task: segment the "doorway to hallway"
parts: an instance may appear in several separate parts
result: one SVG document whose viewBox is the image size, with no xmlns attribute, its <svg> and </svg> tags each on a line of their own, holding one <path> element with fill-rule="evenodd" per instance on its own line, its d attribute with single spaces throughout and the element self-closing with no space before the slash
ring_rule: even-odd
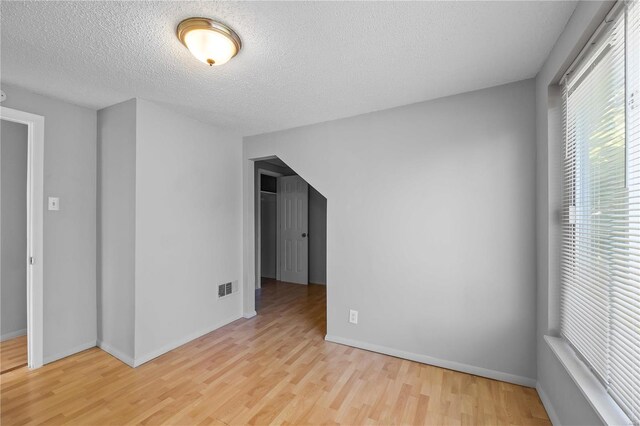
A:
<svg viewBox="0 0 640 426">
<path fill-rule="evenodd" d="M 274 157 L 254 162 L 256 201 L 256 236 L 256 312 L 262 305 L 259 300 L 261 287 L 268 284 L 272 288 L 291 288 L 283 284 L 303 285 L 326 285 L 326 216 L 327 200 L 281 159 Z"/>
</svg>

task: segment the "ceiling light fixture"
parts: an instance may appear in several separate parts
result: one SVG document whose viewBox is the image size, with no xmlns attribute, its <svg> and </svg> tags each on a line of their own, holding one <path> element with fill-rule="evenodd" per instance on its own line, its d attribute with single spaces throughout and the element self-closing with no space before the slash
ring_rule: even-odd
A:
<svg viewBox="0 0 640 426">
<path fill-rule="evenodd" d="M 177 37 L 190 51 L 197 59 L 211 66 L 217 65 L 221 65 L 227 62 L 239 52 L 242 46 L 241 40 L 235 32 L 227 26 L 221 23 L 208 18 L 197 17 L 183 20 L 177 27 Z"/>
</svg>

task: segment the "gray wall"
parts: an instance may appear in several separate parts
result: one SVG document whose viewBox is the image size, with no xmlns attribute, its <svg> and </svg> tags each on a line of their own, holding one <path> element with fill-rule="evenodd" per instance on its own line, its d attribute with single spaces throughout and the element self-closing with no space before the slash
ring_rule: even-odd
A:
<svg viewBox="0 0 640 426">
<path fill-rule="evenodd" d="M 242 316 L 240 292 L 221 299 L 217 298 L 217 285 L 231 281 L 237 285 L 241 275 L 241 172 L 237 167 L 241 159 L 241 137 L 178 114 L 146 100 L 134 99 L 99 111 L 100 181 L 99 203 L 100 309 L 100 346 L 130 365 L 136 366 Z"/>
<path fill-rule="evenodd" d="M 560 246 L 561 170 L 562 165 L 561 156 L 562 137 L 561 132 L 561 101 L 557 84 L 562 74 L 575 58 L 612 6 L 611 2 L 580 2 L 536 78 L 537 176 L 537 276 L 538 280 L 537 305 L 537 352 L 538 390 L 552 420 L 557 424 L 570 425 L 594 425 L 603 423 L 544 340 L 544 335 L 559 335 L 559 304 L 560 274 L 559 270 Z"/>
<path fill-rule="evenodd" d="M 134 287 L 135 265 L 135 197 L 136 123 L 136 100 L 134 99 L 98 111 L 98 243 L 98 339 L 102 347 L 132 362 L 135 357 L 134 348 Z"/>
<path fill-rule="evenodd" d="M 262 193 L 260 196 L 261 204 L 261 276 L 268 278 L 276 278 L 277 266 L 277 239 L 278 235 L 277 220 L 277 194 Z"/>
<path fill-rule="evenodd" d="M 135 352 L 137 361 L 151 358 L 240 317 L 242 313 L 240 292 L 218 300 L 217 285 L 228 282 L 241 282 L 242 267 L 241 244 L 242 175 L 240 170 L 242 143 L 239 136 L 172 112 L 153 103 L 138 99 L 137 110 L 136 174 L 135 321 Z"/>
<path fill-rule="evenodd" d="M 1 315 L 0 320 L 0 340 L 26 334 L 27 322 L 26 288 L 27 212 L 26 208 L 28 131 L 27 126 L 23 124 L 0 120 L 0 194 L 1 198 L 0 207 L 0 233 L 1 237 L 0 286 Z"/>
<path fill-rule="evenodd" d="M 96 299 L 96 150 L 96 111 L 33 93 L 19 87 L 2 83 L 2 88 L 8 96 L 1 106 L 8 107 L 40 115 L 45 117 L 44 188 L 45 204 L 48 196 L 60 196 L 60 211 L 44 211 L 44 361 L 49 362 L 95 345 L 97 328 Z"/>
<path fill-rule="evenodd" d="M 335 340 L 497 378 L 533 385 L 536 377 L 535 184 L 535 109 L 534 80 L 529 80 L 436 100 L 294 129 L 244 138 L 244 170 L 245 194 L 253 194 L 253 172 L 251 159 L 277 155 L 326 197 L 330 206 L 327 212 L 327 259 L 328 307 L 327 334 Z M 249 288 L 254 285 L 252 216 L 253 199 L 245 195 L 245 274 Z M 349 308 L 359 310 L 359 325 L 348 323 Z M 253 298 L 244 298 L 244 312 L 253 311 Z"/>
<path fill-rule="evenodd" d="M 310 283 L 321 284 L 326 284 L 326 237 L 327 199 L 314 188 L 310 185 L 309 190 L 309 280 Z"/>
</svg>

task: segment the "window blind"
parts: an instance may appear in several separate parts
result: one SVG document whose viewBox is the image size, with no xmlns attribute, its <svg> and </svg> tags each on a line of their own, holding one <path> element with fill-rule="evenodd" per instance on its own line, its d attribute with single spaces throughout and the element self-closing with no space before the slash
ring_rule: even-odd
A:
<svg viewBox="0 0 640 426">
<path fill-rule="evenodd" d="M 612 397 L 636 424 L 640 424 L 640 104 L 638 89 L 640 72 L 640 5 L 636 2 L 626 2 L 610 19 L 588 52 L 581 57 L 563 81 L 563 116 L 564 144 L 561 273 L 561 333 L 602 382 Z"/>
</svg>

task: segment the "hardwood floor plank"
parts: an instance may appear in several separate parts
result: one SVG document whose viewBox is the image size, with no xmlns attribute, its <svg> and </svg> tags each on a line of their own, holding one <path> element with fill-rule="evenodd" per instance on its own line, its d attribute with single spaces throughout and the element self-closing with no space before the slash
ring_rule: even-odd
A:
<svg viewBox="0 0 640 426">
<path fill-rule="evenodd" d="M 0 420 L 3 425 L 38 424 L 118 425 L 129 424 L 229 425 L 248 424 L 277 424 L 288 425 L 311 424 L 427 424 L 431 425 L 498 424 L 550 425 L 549 420 L 535 390 L 400 359 L 324 341 L 326 288 L 318 285 L 306 286 L 267 281 L 258 293 L 258 316 L 251 319 L 241 319 L 178 348 L 135 369 L 129 367 L 96 347 L 32 371 L 22 368 L 0 375 Z"/>
<path fill-rule="evenodd" d="M 20 336 L 0 342 L 0 374 L 9 372 L 27 365 L 27 335 L 24 336 Z"/>
</svg>

